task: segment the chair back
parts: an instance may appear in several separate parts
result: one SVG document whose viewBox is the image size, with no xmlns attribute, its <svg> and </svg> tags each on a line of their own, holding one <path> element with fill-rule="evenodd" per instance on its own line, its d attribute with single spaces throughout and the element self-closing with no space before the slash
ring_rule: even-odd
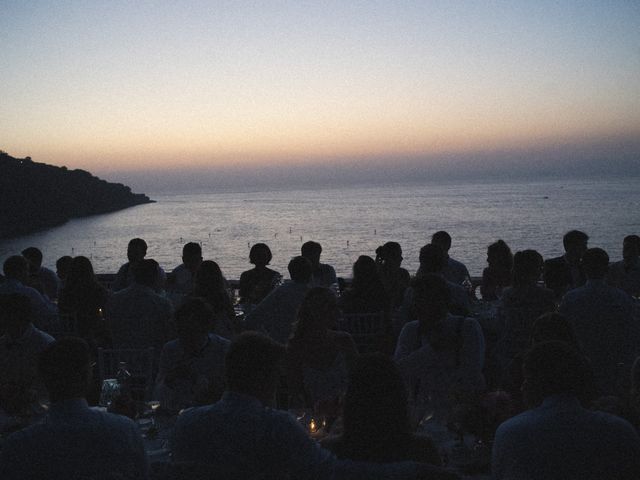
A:
<svg viewBox="0 0 640 480">
<path fill-rule="evenodd" d="M 98 372 L 100 383 L 108 378 L 115 378 L 117 373 L 120 362 L 126 362 L 129 373 L 132 375 L 132 381 L 131 390 L 134 397 L 143 400 L 150 399 L 154 383 L 154 349 L 150 347 L 142 349 L 108 349 L 98 348 Z"/>
<path fill-rule="evenodd" d="M 352 337 L 357 347 L 360 354 L 377 352 L 384 348 L 384 340 L 387 335 L 387 331 L 384 312 L 378 312 L 374 313 L 343 314 L 337 321 L 337 329 L 349 333 Z"/>
</svg>

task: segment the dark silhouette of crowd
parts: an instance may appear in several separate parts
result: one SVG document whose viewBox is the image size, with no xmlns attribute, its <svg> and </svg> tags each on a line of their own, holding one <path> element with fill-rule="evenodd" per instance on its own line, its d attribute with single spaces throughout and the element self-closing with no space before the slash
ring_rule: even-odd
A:
<svg viewBox="0 0 640 480">
<path fill-rule="evenodd" d="M 179 265 L 166 271 L 148 255 L 147 241 L 134 237 L 127 246 L 127 260 L 115 275 L 96 275 L 90 259 L 82 255 L 57 259 L 55 272 L 43 266 L 43 253 L 33 246 L 5 259 L 0 284 L 0 478 L 369 478 L 622 479 L 640 479 L 640 237 L 631 234 L 623 239 L 622 259 L 614 262 L 602 248 L 590 248 L 586 233 L 572 229 L 563 238 L 564 254 L 546 260 L 534 249 L 513 252 L 502 239 L 487 246 L 487 266 L 480 277 L 471 277 L 465 265 L 449 256 L 453 237 L 440 230 L 420 249 L 419 268 L 413 276 L 402 266 L 402 246 L 391 241 L 354 259 L 352 278 L 338 278 L 332 265 L 319 262 L 323 246 L 310 240 L 288 264 L 289 280 L 268 267 L 273 257 L 268 245 L 258 242 L 250 248 L 249 261 L 253 266 L 236 281 L 223 275 L 224 259 L 208 260 L 197 242 L 185 243 Z M 160 449 L 151 446 L 158 435 L 167 437 Z M 154 451 L 168 454 L 156 462 Z M 109 354 L 117 367 L 109 371 Z"/>
</svg>

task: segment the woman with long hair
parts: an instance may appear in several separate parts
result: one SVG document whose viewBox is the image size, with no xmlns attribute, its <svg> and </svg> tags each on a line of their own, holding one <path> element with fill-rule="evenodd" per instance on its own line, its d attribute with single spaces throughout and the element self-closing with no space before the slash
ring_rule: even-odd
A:
<svg viewBox="0 0 640 480">
<path fill-rule="evenodd" d="M 403 258 L 400 244 L 396 242 L 388 242 L 376 249 L 376 262 L 378 269 L 380 279 L 387 293 L 392 308 L 396 308 L 401 305 L 404 297 L 404 293 L 410 282 L 410 275 L 408 271 L 401 267 Z"/>
<path fill-rule="evenodd" d="M 513 256 L 509 247 L 503 240 L 499 240 L 488 246 L 487 253 L 487 260 L 488 266 L 483 270 L 482 281 L 480 288 L 483 300 L 493 301 L 499 299 L 504 288 L 512 285 L 512 278 Z"/>
<path fill-rule="evenodd" d="M 308 292 L 299 309 L 294 332 L 288 343 L 287 350 L 287 369 L 288 385 L 294 404 L 312 409 L 317 402 L 335 399 L 344 393 L 347 383 L 349 365 L 357 354 L 355 343 L 348 333 L 334 330 L 339 312 L 337 306 L 335 296 L 330 290 L 322 287 L 314 287 Z"/>
<path fill-rule="evenodd" d="M 227 283 L 217 263 L 210 260 L 206 260 L 201 263 L 196 272 L 194 280 L 194 286 L 191 296 L 201 298 L 207 302 L 211 307 L 215 318 L 215 333 L 225 338 L 231 339 L 237 332 L 235 324 L 235 313 L 233 305 L 227 289 Z"/>
<path fill-rule="evenodd" d="M 91 261 L 86 256 L 77 256 L 72 259 L 69 270 L 66 277 L 65 284 L 60 296 L 58 305 L 60 313 L 64 314 L 75 315 L 77 324 L 78 334 L 84 338 L 92 344 L 104 333 L 102 313 L 108 300 L 108 291 L 96 279 Z"/>
<path fill-rule="evenodd" d="M 282 277 L 278 271 L 267 268 L 272 258 L 272 254 L 270 248 L 265 243 L 256 243 L 251 247 L 249 255 L 250 263 L 254 265 L 253 269 L 243 272 L 240 277 L 239 286 L 240 303 L 257 304 L 261 302 L 273 289 Z"/>
<path fill-rule="evenodd" d="M 353 279 L 350 287 L 344 293 L 340 299 L 340 308 L 345 313 L 371 313 L 384 312 L 388 315 L 390 308 L 389 298 L 382 282 L 380 279 L 376 263 L 371 257 L 362 254 L 353 265 Z"/>
<path fill-rule="evenodd" d="M 344 399 L 343 424 L 344 428 L 342 435 L 327 438 L 322 441 L 322 446 L 332 451 L 340 459 L 381 463 L 412 461 L 441 465 L 441 460 L 434 445 L 428 437 L 414 435 L 409 418 L 408 398 L 404 382 L 397 367 L 390 358 L 382 354 L 365 354 L 357 359 L 349 376 L 349 384 Z"/>
</svg>

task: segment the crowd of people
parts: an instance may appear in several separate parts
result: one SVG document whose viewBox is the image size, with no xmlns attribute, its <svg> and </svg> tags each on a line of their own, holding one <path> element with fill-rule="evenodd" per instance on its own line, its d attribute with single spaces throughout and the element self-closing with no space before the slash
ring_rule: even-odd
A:
<svg viewBox="0 0 640 480">
<path fill-rule="evenodd" d="M 222 478 L 453 478 L 462 473 L 503 479 L 640 479 L 640 236 L 624 237 L 621 261 L 612 262 L 603 248 L 589 248 L 587 234 L 574 229 L 563 236 L 564 254 L 546 260 L 534 249 L 513 252 L 502 239 L 487 247 L 487 264 L 478 283 L 462 262 L 449 257 L 452 237 L 439 230 L 420 251 L 418 270 L 413 275 L 404 268 L 401 245 L 391 241 L 355 261 L 351 279 L 338 278 L 332 265 L 320 262 L 322 246 L 309 240 L 288 264 L 289 279 L 268 267 L 273 256 L 267 244 L 253 244 L 248 258 L 253 267 L 241 274 L 238 283 L 227 280 L 217 262 L 204 259 L 199 243 L 184 244 L 181 264 L 167 272 L 147 254 L 147 242 L 137 237 L 128 243 L 127 259 L 110 283 L 100 283 L 87 256 L 63 257 L 56 261 L 56 273 L 42 266 L 44 254 L 34 246 L 4 260 L 0 292 L 0 478 L 148 478 L 149 468 L 138 426 L 124 416 L 96 410 L 103 379 L 95 362 L 101 350 L 143 349 L 152 352 L 152 378 L 141 400 L 159 400 L 161 411 L 178 416 L 170 446 L 173 464 Z M 474 462 L 462 469 L 448 458 L 435 427 L 475 437 Z M 322 421 L 323 439 L 318 443 L 295 412 L 310 412 Z M 353 330 L 349 319 L 373 320 L 367 335 L 376 341 L 362 344 L 362 331 Z M 63 333 L 53 327 L 63 318 L 72 320 L 72 329 Z M 14 416 L 34 419 L 17 427 L 8 420 Z"/>
</svg>

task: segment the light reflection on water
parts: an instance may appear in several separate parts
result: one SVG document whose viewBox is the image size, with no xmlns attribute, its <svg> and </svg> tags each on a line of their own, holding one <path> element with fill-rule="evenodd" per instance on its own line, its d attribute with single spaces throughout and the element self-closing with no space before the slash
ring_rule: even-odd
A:
<svg viewBox="0 0 640 480">
<path fill-rule="evenodd" d="M 613 259 L 620 259 L 622 239 L 627 234 L 640 233 L 640 194 L 637 178 L 594 181 L 545 181 L 510 184 L 406 185 L 242 193 L 150 195 L 157 203 L 135 207 L 115 213 L 73 220 L 62 226 L 43 232 L 0 242 L 0 261 L 30 245 L 41 247 L 45 256 L 45 265 L 52 267 L 59 256 L 66 255 L 85 255 L 91 258 L 97 272 L 114 272 L 126 259 L 126 247 L 128 240 L 139 235 L 149 243 L 148 257 L 157 259 L 169 271 L 180 263 L 182 245 L 188 241 L 201 241 L 205 258 L 217 261 L 228 278 L 238 278 L 241 272 L 249 268 L 248 259 L 249 244 L 266 242 L 273 251 L 272 267 L 284 273 L 289 259 L 299 253 L 301 244 L 312 238 L 323 245 L 323 260 L 334 265 L 339 275 L 349 276 L 352 264 L 361 253 L 375 257 L 375 248 L 389 240 L 400 241 L 404 251 L 404 266 L 414 273 L 420 247 L 429 242 L 431 234 L 440 229 L 448 230 L 454 239 L 450 255 L 466 263 L 472 275 L 480 275 L 485 264 L 487 245 L 501 237 L 515 251 L 526 248 L 536 248 L 546 257 L 562 253 L 562 235 L 571 228 L 583 229 L 591 236 L 590 245 L 605 248 Z"/>
</svg>

